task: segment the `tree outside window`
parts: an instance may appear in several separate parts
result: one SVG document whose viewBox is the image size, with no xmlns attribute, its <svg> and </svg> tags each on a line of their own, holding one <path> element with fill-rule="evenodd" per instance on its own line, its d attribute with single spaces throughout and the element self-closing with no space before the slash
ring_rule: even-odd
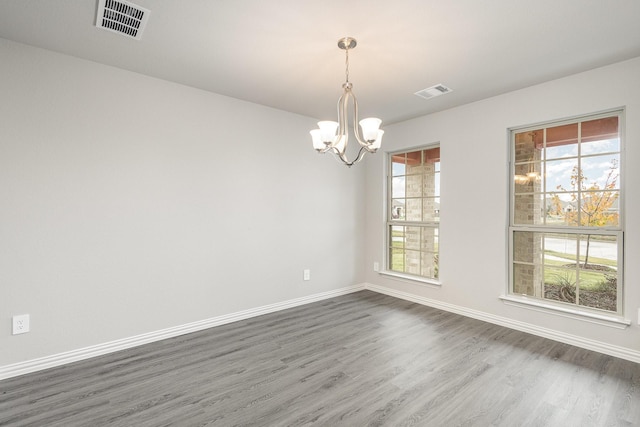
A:
<svg viewBox="0 0 640 427">
<path fill-rule="evenodd" d="M 585 309 L 621 313 L 622 271 L 620 263 L 622 259 L 622 236 L 620 204 L 620 137 L 619 133 L 620 113 L 585 119 L 549 126 L 512 131 L 512 159 L 514 179 L 511 194 L 511 247 L 510 294 L 523 295 L 561 304 L 575 305 Z"/>
</svg>

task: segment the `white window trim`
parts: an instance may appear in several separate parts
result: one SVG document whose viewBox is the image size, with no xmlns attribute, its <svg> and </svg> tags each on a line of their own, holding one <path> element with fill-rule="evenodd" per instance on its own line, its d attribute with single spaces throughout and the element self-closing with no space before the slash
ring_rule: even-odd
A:
<svg viewBox="0 0 640 427">
<path fill-rule="evenodd" d="M 626 136 L 625 115 L 626 111 L 624 107 L 613 109 L 591 114 L 583 114 L 562 120 L 542 122 L 525 126 L 512 127 L 507 129 L 508 150 L 508 175 L 507 179 L 509 199 L 507 222 L 507 276 L 505 293 L 499 297 L 505 304 L 531 310 L 621 329 L 625 329 L 631 325 L 631 321 L 625 317 L 625 308 L 623 301 L 625 284 L 623 280 L 618 290 L 618 301 L 620 312 L 611 314 L 599 313 L 577 305 L 573 306 L 512 293 L 513 257 L 513 229 L 527 230 L 528 226 L 514 226 L 513 198 L 515 193 L 513 178 L 514 174 L 513 145 L 513 135 L 517 132 L 537 129 L 541 127 L 547 128 L 564 124 L 610 116 L 617 114 L 619 118 L 620 158 L 621 178 L 619 203 L 620 215 L 619 226 L 614 229 L 606 228 L 601 228 L 602 231 L 615 231 L 619 233 L 618 244 L 621 248 L 621 256 L 618 260 L 618 268 L 622 275 L 624 271 L 624 234 L 626 217 L 625 210 L 626 164 L 625 146 Z M 545 230 L 536 227 L 537 232 L 553 233 L 554 229 L 550 228 Z M 564 232 L 559 230 L 555 227 L 555 232 Z"/>
<path fill-rule="evenodd" d="M 390 158 L 395 154 L 421 150 L 426 150 L 434 148 L 441 148 L 440 142 L 434 142 L 434 143 L 385 152 L 385 157 L 383 163 L 385 179 L 383 189 L 384 193 L 383 197 L 384 205 L 384 237 L 383 241 L 384 247 L 383 257 L 384 267 L 377 274 L 386 276 L 406 282 L 421 285 L 440 288 L 442 285 L 440 270 L 437 279 L 416 275 L 394 271 L 388 269 L 389 261 L 389 247 L 390 247 L 388 227 L 391 225 L 406 225 L 405 222 L 394 224 L 389 220 L 391 213 L 390 199 L 392 170 Z M 432 225 L 432 222 L 413 222 L 408 225 Z M 439 239 L 440 237 L 440 223 L 438 220 L 437 225 Z M 439 249 L 437 254 L 440 255 Z M 442 201 L 442 194 L 440 198 Z"/>
<path fill-rule="evenodd" d="M 386 269 L 378 272 L 381 275 L 388 276 L 406 282 L 416 283 L 422 285 L 427 285 L 431 287 L 438 287 L 438 288 L 442 286 L 442 282 L 436 279 L 432 279 L 425 277 L 403 273 L 402 273 Z"/>
<path fill-rule="evenodd" d="M 499 297 L 505 304 L 535 311 L 588 322 L 620 329 L 625 329 L 631 325 L 631 321 L 623 316 L 594 313 L 579 308 L 578 304 L 574 307 L 569 305 L 562 307 L 551 303 L 547 303 L 543 300 L 536 298 L 531 298 L 525 295 L 507 294 Z"/>
</svg>

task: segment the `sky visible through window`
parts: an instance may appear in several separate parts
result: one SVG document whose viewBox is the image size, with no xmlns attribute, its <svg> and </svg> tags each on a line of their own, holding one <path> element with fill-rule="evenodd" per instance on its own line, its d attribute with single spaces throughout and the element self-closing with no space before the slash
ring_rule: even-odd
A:
<svg viewBox="0 0 640 427">
<path fill-rule="evenodd" d="M 594 185 L 601 189 L 605 187 L 611 168 L 618 165 L 620 160 L 619 152 L 620 146 L 619 139 L 608 139 L 597 141 L 582 143 L 580 153 L 582 157 L 580 164 L 585 181 L 584 186 L 588 188 Z M 571 177 L 578 164 L 578 144 L 569 144 L 546 148 L 545 155 L 546 159 L 545 166 L 546 192 L 567 191 L 572 191 Z M 571 195 L 567 193 L 559 193 L 558 196 L 562 201 L 571 201 Z"/>
</svg>

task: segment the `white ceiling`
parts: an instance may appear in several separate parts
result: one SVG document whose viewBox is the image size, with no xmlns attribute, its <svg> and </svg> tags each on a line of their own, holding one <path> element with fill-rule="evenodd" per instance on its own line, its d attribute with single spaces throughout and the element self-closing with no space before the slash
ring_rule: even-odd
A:
<svg viewBox="0 0 640 427">
<path fill-rule="evenodd" d="M 151 10 L 149 22 L 140 41 L 95 28 L 96 0 L 0 0 L 0 37 L 284 110 L 318 118 L 334 119 L 337 99 L 344 81 L 344 51 L 337 48 L 337 40 L 345 35 L 356 38 L 359 46 L 350 53 L 350 80 L 360 103 L 361 117 L 373 115 L 391 123 L 463 104 L 640 55 L 640 0 L 213 0 L 135 0 L 131 2 Z M 439 83 L 452 88 L 454 92 L 428 101 L 415 96 L 415 92 Z"/>
</svg>

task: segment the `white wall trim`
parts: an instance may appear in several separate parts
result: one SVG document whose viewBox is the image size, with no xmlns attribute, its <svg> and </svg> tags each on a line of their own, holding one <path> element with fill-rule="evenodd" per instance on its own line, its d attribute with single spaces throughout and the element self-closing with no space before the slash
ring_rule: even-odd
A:
<svg viewBox="0 0 640 427">
<path fill-rule="evenodd" d="M 631 325 L 631 321 L 620 316 L 611 316 L 583 311 L 569 307 L 561 307 L 548 304 L 534 298 L 529 298 L 523 295 L 501 295 L 499 298 L 506 304 L 526 309 L 582 321 L 619 329 L 626 329 Z"/>
<path fill-rule="evenodd" d="M 517 330 L 571 345 L 605 354 L 638 363 L 640 363 L 640 352 L 638 351 L 593 340 L 541 327 L 527 323 L 463 307 L 396 290 L 387 287 L 366 283 L 365 288 L 372 291 L 446 311 L 494 324 Z"/>
<path fill-rule="evenodd" d="M 400 291 L 382 286 L 365 283 L 272 304 L 152 332 L 79 349 L 0 367 L 0 380 L 18 376 L 99 356 L 157 341 L 182 335 L 299 306 L 367 289 L 379 293 L 480 320 L 594 351 L 634 362 L 640 364 L 640 352 L 623 347 L 608 344 L 514 320 Z"/>
<path fill-rule="evenodd" d="M 127 349 L 145 344 L 194 332 L 287 309 L 351 293 L 366 289 L 364 284 L 359 284 L 272 304 L 203 320 L 148 333 L 66 352 L 4 366 L 0 366 L 0 380 L 22 375 L 70 363 Z"/>
</svg>

